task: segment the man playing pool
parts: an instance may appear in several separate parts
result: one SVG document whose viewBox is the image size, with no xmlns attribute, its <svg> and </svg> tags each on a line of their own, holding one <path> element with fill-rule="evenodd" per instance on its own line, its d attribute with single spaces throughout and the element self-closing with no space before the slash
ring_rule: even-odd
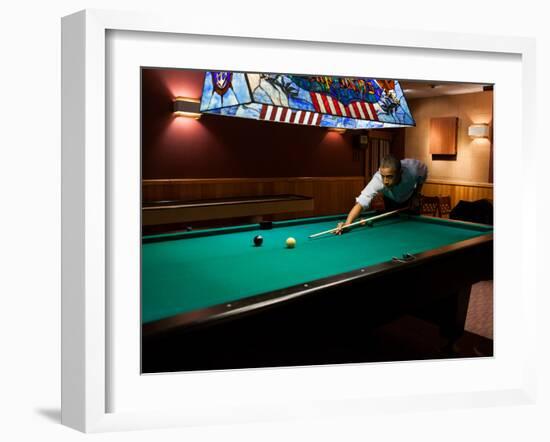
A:
<svg viewBox="0 0 550 442">
<path fill-rule="evenodd" d="M 352 223 L 360 214 L 363 210 L 367 210 L 370 206 L 374 197 L 380 193 L 383 195 L 386 210 L 394 210 L 408 207 L 413 211 L 418 211 L 420 207 L 420 199 L 421 189 L 427 177 L 428 171 L 426 165 L 419 160 L 411 159 L 398 160 L 392 156 L 387 156 L 382 159 L 379 169 L 374 175 L 367 185 L 356 199 L 356 203 L 349 212 L 346 221 L 338 224 L 335 234 L 342 234 L 346 226 Z"/>
</svg>

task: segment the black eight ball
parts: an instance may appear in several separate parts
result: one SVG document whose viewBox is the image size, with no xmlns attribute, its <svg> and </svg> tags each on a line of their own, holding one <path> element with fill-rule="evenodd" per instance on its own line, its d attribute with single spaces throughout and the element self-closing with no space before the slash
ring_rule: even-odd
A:
<svg viewBox="0 0 550 442">
<path fill-rule="evenodd" d="M 253 241 L 254 241 L 255 246 L 261 246 L 263 242 L 263 237 L 260 235 L 256 235 L 258 236 L 255 236 Z"/>
</svg>

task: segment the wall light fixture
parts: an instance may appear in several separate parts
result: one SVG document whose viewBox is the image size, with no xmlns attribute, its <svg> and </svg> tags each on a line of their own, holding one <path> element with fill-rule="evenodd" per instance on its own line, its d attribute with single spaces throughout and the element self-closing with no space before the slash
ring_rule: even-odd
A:
<svg viewBox="0 0 550 442">
<path fill-rule="evenodd" d="M 174 100 L 173 111 L 176 116 L 180 116 L 185 117 L 197 119 L 201 117 L 200 108 L 200 100 L 192 98 L 184 97 L 176 97 Z"/>
</svg>

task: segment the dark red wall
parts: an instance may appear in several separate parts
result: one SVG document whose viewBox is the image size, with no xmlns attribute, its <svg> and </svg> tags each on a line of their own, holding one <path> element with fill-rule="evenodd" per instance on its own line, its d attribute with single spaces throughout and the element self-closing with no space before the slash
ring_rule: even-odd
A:
<svg viewBox="0 0 550 442">
<path fill-rule="evenodd" d="M 351 131 L 341 134 L 319 128 L 211 115 L 204 115 L 198 120 L 172 116 L 172 100 L 177 96 L 200 98 L 204 71 L 165 69 L 142 69 L 142 179 L 241 177 L 348 176 L 363 176 L 363 152 L 354 155 Z"/>
</svg>

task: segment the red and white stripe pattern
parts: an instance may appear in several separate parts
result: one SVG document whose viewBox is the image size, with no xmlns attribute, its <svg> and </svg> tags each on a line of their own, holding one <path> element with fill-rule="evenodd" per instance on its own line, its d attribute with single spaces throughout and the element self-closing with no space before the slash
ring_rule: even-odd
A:
<svg viewBox="0 0 550 442">
<path fill-rule="evenodd" d="M 270 105 L 262 105 L 260 116 L 260 120 L 283 122 L 316 126 L 320 126 L 322 115 L 318 113 L 303 110 L 301 111 L 296 111 L 289 108 Z"/>
<path fill-rule="evenodd" d="M 377 111 L 374 104 L 366 102 L 353 102 L 346 106 L 337 100 L 329 96 L 315 92 L 310 92 L 313 104 L 316 110 L 321 113 L 334 115 L 357 119 L 378 121 Z"/>
</svg>

